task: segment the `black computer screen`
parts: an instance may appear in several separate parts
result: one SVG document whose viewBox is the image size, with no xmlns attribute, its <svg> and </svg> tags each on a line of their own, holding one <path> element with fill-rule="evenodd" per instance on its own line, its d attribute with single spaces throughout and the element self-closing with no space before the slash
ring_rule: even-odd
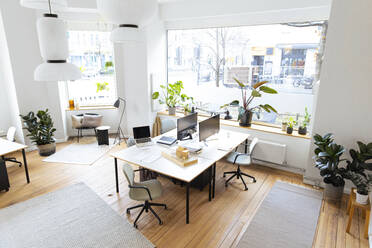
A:
<svg viewBox="0 0 372 248">
<path fill-rule="evenodd" d="M 210 118 L 199 123 L 199 141 L 204 141 L 209 137 L 213 135 L 218 133 L 220 130 L 220 115 L 217 115 Z"/>
<path fill-rule="evenodd" d="M 133 131 L 134 139 L 136 139 L 149 138 L 151 136 L 150 133 L 150 127 L 148 126 L 144 126 L 142 127 L 137 127 L 133 128 Z"/>
<path fill-rule="evenodd" d="M 177 119 L 177 132 L 180 132 L 188 129 L 195 128 L 197 125 L 197 113 L 193 113 L 195 114 L 191 114 L 182 118 Z"/>
</svg>

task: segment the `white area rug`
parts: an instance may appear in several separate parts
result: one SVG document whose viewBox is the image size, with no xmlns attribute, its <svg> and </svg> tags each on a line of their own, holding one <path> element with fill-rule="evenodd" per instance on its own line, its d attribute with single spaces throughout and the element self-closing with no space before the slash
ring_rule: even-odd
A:
<svg viewBox="0 0 372 248">
<path fill-rule="evenodd" d="M 0 247 L 3 248 L 113 248 L 148 248 L 155 246 L 147 239 L 125 219 L 120 216 L 85 184 L 80 183 L 65 188 L 0 210 Z"/>
<path fill-rule="evenodd" d="M 80 143 L 76 143 L 69 145 L 61 150 L 43 160 L 44 162 L 63 163 L 72 164 L 91 165 L 99 159 L 108 152 L 113 146 L 114 139 L 109 139 L 109 146 L 105 145 L 99 146 L 96 140 L 90 138 L 89 141 L 80 141 Z"/>
<path fill-rule="evenodd" d="M 281 182 L 276 182 L 268 195 L 264 200 L 238 244 L 237 248 L 244 248 L 246 247 L 253 248 L 311 248 L 316 230 L 319 215 L 322 202 L 322 192 L 309 189 Z"/>
</svg>

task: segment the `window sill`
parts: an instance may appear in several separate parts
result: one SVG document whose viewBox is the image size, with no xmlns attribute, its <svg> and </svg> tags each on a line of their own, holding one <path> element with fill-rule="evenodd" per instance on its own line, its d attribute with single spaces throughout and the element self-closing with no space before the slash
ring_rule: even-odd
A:
<svg viewBox="0 0 372 248">
<path fill-rule="evenodd" d="M 75 109 L 66 108 L 66 111 L 77 111 L 94 110 L 100 110 L 113 109 L 117 109 L 113 106 L 107 105 L 103 106 L 91 106 L 81 107 L 78 109 L 75 108 Z"/>
<path fill-rule="evenodd" d="M 251 127 L 244 127 L 240 126 L 238 121 L 236 120 L 227 120 L 221 119 L 221 125 L 228 126 L 236 127 L 246 129 L 248 129 L 270 133 L 281 135 L 288 136 L 295 138 L 307 139 L 310 140 L 311 138 L 308 134 L 306 135 L 300 135 L 296 132 L 294 130 L 293 134 L 288 134 L 284 131 L 281 130 L 281 128 L 271 126 L 263 124 L 264 125 L 258 124 L 252 124 Z M 184 113 L 177 112 L 176 115 L 169 115 L 167 110 L 162 112 L 158 112 L 157 114 L 161 116 L 168 116 L 178 118 L 184 117 Z M 198 117 L 198 121 L 202 121 L 206 119 L 210 117 L 208 116 L 199 114 Z"/>
</svg>

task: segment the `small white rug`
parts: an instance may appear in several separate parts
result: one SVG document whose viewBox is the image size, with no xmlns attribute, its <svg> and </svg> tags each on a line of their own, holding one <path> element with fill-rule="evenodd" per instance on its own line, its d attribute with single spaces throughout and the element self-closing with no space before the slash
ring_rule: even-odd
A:
<svg viewBox="0 0 372 248">
<path fill-rule="evenodd" d="M 87 165 L 91 165 L 99 159 L 108 152 L 113 146 L 114 139 L 110 139 L 109 142 L 110 145 L 103 145 L 99 146 L 96 140 L 91 139 L 87 142 L 81 141 L 80 143 L 76 143 L 69 145 L 61 150 L 43 160 L 45 162 L 57 163 L 76 164 Z"/>
</svg>

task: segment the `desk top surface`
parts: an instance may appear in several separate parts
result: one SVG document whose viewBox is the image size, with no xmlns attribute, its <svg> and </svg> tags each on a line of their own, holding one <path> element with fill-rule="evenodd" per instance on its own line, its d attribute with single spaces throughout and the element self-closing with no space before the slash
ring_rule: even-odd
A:
<svg viewBox="0 0 372 248">
<path fill-rule="evenodd" d="M 27 146 L 25 145 L 14 142 L 9 141 L 5 139 L 0 138 L 0 156 L 1 156 L 17 151 L 27 148 Z"/>
<path fill-rule="evenodd" d="M 183 141 L 170 147 L 165 145 L 157 144 L 151 146 L 139 148 L 135 146 L 110 154 L 113 157 L 118 159 L 159 173 L 165 175 L 187 182 L 190 182 L 208 168 L 228 154 L 239 145 L 249 138 L 249 134 L 244 133 L 221 130 L 220 133 L 205 143 L 201 143 L 203 148 L 201 152 L 196 155 L 199 163 L 184 167 L 168 160 L 160 154 L 164 151 L 175 151 L 178 145 L 184 145 L 190 142 L 197 142 L 195 138 L 191 141 Z M 155 143 L 160 137 L 165 136 L 175 137 L 177 131 L 173 130 L 161 136 L 156 137 L 153 139 Z"/>
</svg>

